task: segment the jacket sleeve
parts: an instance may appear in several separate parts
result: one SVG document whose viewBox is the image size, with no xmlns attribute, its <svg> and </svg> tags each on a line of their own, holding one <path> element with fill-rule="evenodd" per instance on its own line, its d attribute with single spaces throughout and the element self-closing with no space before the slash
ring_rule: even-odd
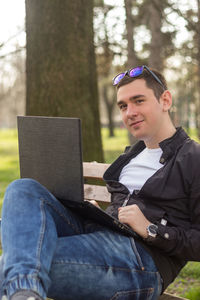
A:
<svg viewBox="0 0 200 300">
<path fill-rule="evenodd" d="M 188 200 L 188 211 L 190 218 L 190 227 L 187 229 L 180 227 L 174 227 L 166 226 L 159 224 L 158 227 L 158 234 L 154 241 L 150 244 L 159 248 L 169 255 L 172 256 L 177 256 L 181 259 L 195 261 L 200 261 L 200 182 L 199 177 L 194 180 L 191 189 L 190 196 Z"/>
</svg>

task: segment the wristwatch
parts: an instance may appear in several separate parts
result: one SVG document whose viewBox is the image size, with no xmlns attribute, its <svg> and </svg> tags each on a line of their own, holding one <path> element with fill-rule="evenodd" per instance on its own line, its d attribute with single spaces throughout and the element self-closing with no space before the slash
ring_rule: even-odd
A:
<svg viewBox="0 0 200 300">
<path fill-rule="evenodd" d="M 146 227 L 148 228 L 146 228 L 148 236 L 147 235 L 146 241 L 152 241 L 156 238 L 158 229 L 158 226 L 154 224 L 150 224 L 150 225 Z"/>
</svg>

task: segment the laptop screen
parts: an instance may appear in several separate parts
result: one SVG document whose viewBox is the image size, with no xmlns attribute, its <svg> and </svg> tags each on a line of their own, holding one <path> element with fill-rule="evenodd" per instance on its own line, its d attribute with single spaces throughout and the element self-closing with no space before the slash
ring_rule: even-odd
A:
<svg viewBox="0 0 200 300">
<path fill-rule="evenodd" d="M 20 172 L 21 178 L 32 178 L 36 180 L 46 187 L 54 196 L 62 201 L 69 200 L 80 202 L 83 201 L 83 177 L 81 131 L 81 121 L 77 118 L 53 117 L 27 116 L 17 116 L 18 132 L 19 152 Z"/>
</svg>

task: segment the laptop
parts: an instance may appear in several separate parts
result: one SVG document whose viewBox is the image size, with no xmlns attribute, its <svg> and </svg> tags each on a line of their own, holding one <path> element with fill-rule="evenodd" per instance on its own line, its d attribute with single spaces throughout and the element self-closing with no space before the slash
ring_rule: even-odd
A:
<svg viewBox="0 0 200 300">
<path fill-rule="evenodd" d="M 88 201 L 84 201 L 84 183 L 83 174 L 82 151 L 81 128 L 81 122 L 79 118 L 53 117 L 31 116 L 17 116 L 20 172 L 21 178 L 31 178 L 36 180 L 48 189 L 65 207 L 69 207 L 81 215 L 98 223 L 128 236 L 136 236 L 137 234 L 127 225 L 122 223 L 117 219 L 108 214 L 102 209 L 97 207 Z"/>
</svg>

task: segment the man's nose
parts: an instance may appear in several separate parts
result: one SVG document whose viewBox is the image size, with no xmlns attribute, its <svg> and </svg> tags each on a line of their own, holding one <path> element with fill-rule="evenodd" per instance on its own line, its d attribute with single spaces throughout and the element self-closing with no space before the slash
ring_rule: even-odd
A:
<svg viewBox="0 0 200 300">
<path fill-rule="evenodd" d="M 137 116 L 138 113 L 137 110 L 136 106 L 132 103 L 128 104 L 126 112 L 128 118 L 134 117 Z"/>
</svg>

